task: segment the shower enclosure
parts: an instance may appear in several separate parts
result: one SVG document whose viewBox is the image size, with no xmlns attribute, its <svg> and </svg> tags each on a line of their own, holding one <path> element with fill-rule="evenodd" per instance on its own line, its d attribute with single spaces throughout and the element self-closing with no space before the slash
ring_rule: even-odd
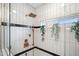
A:
<svg viewBox="0 0 79 59">
<path fill-rule="evenodd" d="M 31 12 L 35 13 L 35 9 L 31 8 L 33 7 L 27 6 L 27 3 L 0 3 L 0 55 L 4 55 L 11 56 L 15 55 L 24 56 L 43 56 L 45 55 L 50 56 L 54 55 L 59 56 L 57 55 L 66 56 L 79 56 L 79 43 L 77 39 L 75 37 L 75 31 L 71 31 L 73 30 L 71 29 L 74 24 L 75 21 L 76 23 L 79 19 L 79 16 L 77 15 L 69 16 L 58 18 L 40 21 L 40 26 L 34 26 L 34 22 L 35 20 L 33 19 L 36 19 L 28 16 L 25 16 L 30 12 Z M 37 37 L 36 41 L 35 38 L 35 37 Z M 39 34 L 36 34 L 37 33 Z"/>
<path fill-rule="evenodd" d="M 7 3 L 3 4 L 4 3 L 0 4 L 0 15 L 1 19 L 0 17 L 1 22 L 0 20 L 1 25 L 0 29 L 1 27 L 1 33 L 0 31 L 1 37 L 1 42 L 0 40 L 1 44 L 2 49 L 1 47 L 3 55 L 15 55 L 15 54 L 30 48 L 33 46 L 33 32 L 32 25 L 33 19 L 29 17 L 24 16 L 26 15 L 26 11 L 23 11 L 26 9 L 27 10 L 25 7 L 26 4 L 7 4 L 9 3 L 5 4 Z M 25 48 L 24 47 L 24 41 L 27 39 L 29 43 L 29 46 Z M 31 8 L 28 9 L 31 10 Z M 30 54 L 32 54 L 31 52 Z"/>
<path fill-rule="evenodd" d="M 0 30 L 1 28 L 0 33 L 0 47 L 1 53 L 0 54 L 3 55 L 4 53 L 4 55 L 8 55 L 9 53 L 9 47 L 10 49 L 9 44 L 10 44 L 9 40 L 9 36 L 10 32 L 8 31 L 10 31 L 9 27 L 10 29 L 9 22 L 9 4 L 5 3 L 7 4 L 2 4 L 1 2 L 0 7 Z M 7 25 L 8 26 L 2 26 L 4 21 L 4 24 L 6 21 Z M 6 25 L 5 23 L 4 25 Z M 6 50 L 6 51 L 5 52 L 5 50 Z M 7 54 L 6 53 L 7 51 Z"/>
<path fill-rule="evenodd" d="M 67 16 L 63 18 L 59 18 L 46 20 L 41 21 L 42 25 L 46 26 L 45 27 L 45 34 L 44 39 L 45 37 L 43 44 L 39 46 L 37 43 L 38 46 L 46 49 L 50 51 L 59 55 L 68 56 L 78 56 L 79 54 L 78 50 L 79 52 L 78 47 L 79 49 L 78 45 L 79 46 L 78 42 L 79 43 L 78 39 L 75 38 L 76 33 L 74 32 L 76 31 L 72 30 L 72 27 L 75 26 L 76 22 L 78 23 L 79 19 L 79 16 Z M 78 29 L 77 32 L 78 34 Z M 42 40 L 41 38 L 40 40 Z M 48 42 L 50 43 L 47 43 Z"/>
</svg>

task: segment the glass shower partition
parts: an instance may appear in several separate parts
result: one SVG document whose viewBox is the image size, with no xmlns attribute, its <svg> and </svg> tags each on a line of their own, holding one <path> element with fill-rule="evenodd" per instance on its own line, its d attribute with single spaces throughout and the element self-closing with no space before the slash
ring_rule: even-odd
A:
<svg viewBox="0 0 79 59">
<path fill-rule="evenodd" d="M 79 56 L 79 52 L 78 47 L 79 49 L 79 43 L 76 37 L 76 33 L 78 33 L 78 31 L 75 32 L 76 29 L 78 29 L 77 25 L 79 24 L 78 20 L 79 22 L 79 16 L 68 16 L 63 18 L 57 19 L 57 20 L 56 24 L 57 23 L 60 25 L 62 25 L 62 27 L 59 27 L 64 29 L 64 33 L 63 30 L 62 32 L 60 30 L 61 33 L 58 33 L 61 35 L 58 36 L 62 35 L 62 33 L 63 31 L 63 34 L 64 36 L 59 37 L 61 38 L 64 37 L 63 40 L 62 44 L 63 43 L 64 43 L 63 46 L 64 52 L 64 56 Z M 58 51 L 57 48 L 56 50 Z M 61 49 L 60 51 L 62 52 Z"/>
<path fill-rule="evenodd" d="M 9 56 L 14 55 L 18 53 L 26 50 L 34 46 L 33 35 L 33 30 L 32 25 L 33 27 L 33 20 L 35 19 L 28 16 L 26 16 L 25 17 L 27 8 L 26 4 L 22 4 L 21 2 L 21 4 L 15 3 L 16 4 L 12 3 L 1 3 L 0 6 L 0 25 L 1 23 L 0 27 L 1 31 L 0 32 L 1 36 L 0 37 L 1 38 L 0 43 L 1 47 L 0 45 L 0 49 L 3 55 L 5 55 Z M 24 44 L 27 39 L 28 42 L 28 46 L 24 47 Z M 28 55 L 33 55 L 33 52 L 35 51 L 32 51 L 28 53 Z M 30 7 L 29 10 L 31 10 Z M 26 55 L 27 53 L 24 54 Z"/>
<path fill-rule="evenodd" d="M 64 47 L 65 48 L 65 54 L 66 56 L 79 56 L 79 42 L 78 42 L 78 39 L 76 38 L 76 35 L 77 35 L 78 31 L 77 29 L 78 29 L 78 26 L 75 26 L 79 24 L 78 20 L 79 21 L 79 16 L 77 16 L 68 20 L 68 22 L 71 22 L 71 23 L 65 24 L 64 28 L 65 27 L 65 34 L 64 35 L 65 35 L 65 47 Z M 76 30 L 77 30 L 77 31 Z M 76 32 L 75 32 L 76 31 Z"/>
<path fill-rule="evenodd" d="M 1 32 L 0 31 L 1 36 L 1 42 L 0 40 L 1 44 L 0 42 L 2 53 L 2 55 L 9 55 L 9 26 L 10 28 L 9 23 L 9 4 L 7 3 L 1 3 L 0 6 L 0 22 L 1 26 L 0 24 Z"/>
<path fill-rule="evenodd" d="M 50 41 L 48 42 L 52 41 L 51 42 L 48 46 L 47 44 L 46 47 L 45 46 L 44 44 L 44 48 L 45 48 L 49 48 L 49 52 L 50 51 L 59 55 L 68 56 L 79 56 L 79 49 L 78 51 L 79 47 L 79 43 L 77 39 L 75 37 L 76 33 L 78 33 L 78 31 L 75 33 L 74 29 L 73 31 L 72 28 L 76 23 L 76 21 L 78 25 L 79 23 L 78 24 L 79 18 L 79 16 L 65 16 L 67 17 L 52 19 L 46 21 L 45 19 L 46 26 L 45 24 L 46 28 L 45 26 L 45 32 L 46 34 L 47 32 L 47 37 L 45 33 L 45 38 L 46 37 L 44 42 L 41 43 L 45 43 L 46 40 L 49 40 L 46 42 Z M 57 29 L 55 28 L 58 27 Z M 44 21 L 43 22 L 44 24 Z M 51 44 L 53 45 L 50 45 Z"/>
</svg>

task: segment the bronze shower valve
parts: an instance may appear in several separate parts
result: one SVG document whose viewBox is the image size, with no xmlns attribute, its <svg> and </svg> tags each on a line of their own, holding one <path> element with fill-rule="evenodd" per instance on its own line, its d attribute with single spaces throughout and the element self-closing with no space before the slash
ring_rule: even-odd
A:
<svg viewBox="0 0 79 59">
<path fill-rule="evenodd" d="M 24 42 L 24 48 L 28 47 L 29 46 L 28 39 L 25 39 Z"/>
</svg>

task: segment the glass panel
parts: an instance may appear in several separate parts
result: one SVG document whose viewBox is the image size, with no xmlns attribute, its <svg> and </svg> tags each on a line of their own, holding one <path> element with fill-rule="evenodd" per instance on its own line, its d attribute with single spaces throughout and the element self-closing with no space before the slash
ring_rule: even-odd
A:
<svg viewBox="0 0 79 59">
<path fill-rule="evenodd" d="M 74 22 L 72 26 L 72 24 L 65 24 L 65 55 L 69 56 L 67 55 L 72 56 L 79 56 L 79 49 L 78 51 L 79 47 L 79 43 L 76 37 L 75 36 L 76 34 L 74 30 L 72 32 L 71 29 L 72 31 L 71 27 L 75 25 Z M 72 20 L 73 20 L 73 19 L 72 18 Z M 76 19 L 75 18 L 75 20 L 76 20 Z"/>
<path fill-rule="evenodd" d="M 9 55 L 9 24 L 8 26 L 9 22 L 9 4 L 5 3 L 6 4 L 2 3 L 0 5 L 0 18 L 1 22 L 0 20 L 1 27 L 0 28 L 1 28 L 1 32 L 0 33 L 1 33 L 1 37 L 2 37 L 0 42 L 2 42 L 0 44 L 2 49 L 0 50 L 2 50 L 2 54 L 5 55 Z"/>
</svg>

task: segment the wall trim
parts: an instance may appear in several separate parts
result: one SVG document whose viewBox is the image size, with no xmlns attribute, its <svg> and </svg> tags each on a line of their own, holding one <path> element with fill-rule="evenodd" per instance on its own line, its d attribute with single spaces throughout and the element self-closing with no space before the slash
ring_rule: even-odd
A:
<svg viewBox="0 0 79 59">
<path fill-rule="evenodd" d="M 10 26 L 17 27 L 22 27 L 31 28 L 35 28 L 36 29 L 42 27 L 40 26 L 33 26 L 20 24 L 10 23 Z M 1 22 L 1 25 L 6 26 L 7 26 L 7 22 Z"/>
<path fill-rule="evenodd" d="M 36 46 L 34 47 L 33 47 L 24 51 L 21 52 L 14 55 L 14 56 L 18 56 L 25 53 L 34 49 L 35 49 L 35 48 L 47 53 L 53 56 L 60 56 L 60 55 L 53 53 L 44 49 L 40 48 Z"/>
</svg>

